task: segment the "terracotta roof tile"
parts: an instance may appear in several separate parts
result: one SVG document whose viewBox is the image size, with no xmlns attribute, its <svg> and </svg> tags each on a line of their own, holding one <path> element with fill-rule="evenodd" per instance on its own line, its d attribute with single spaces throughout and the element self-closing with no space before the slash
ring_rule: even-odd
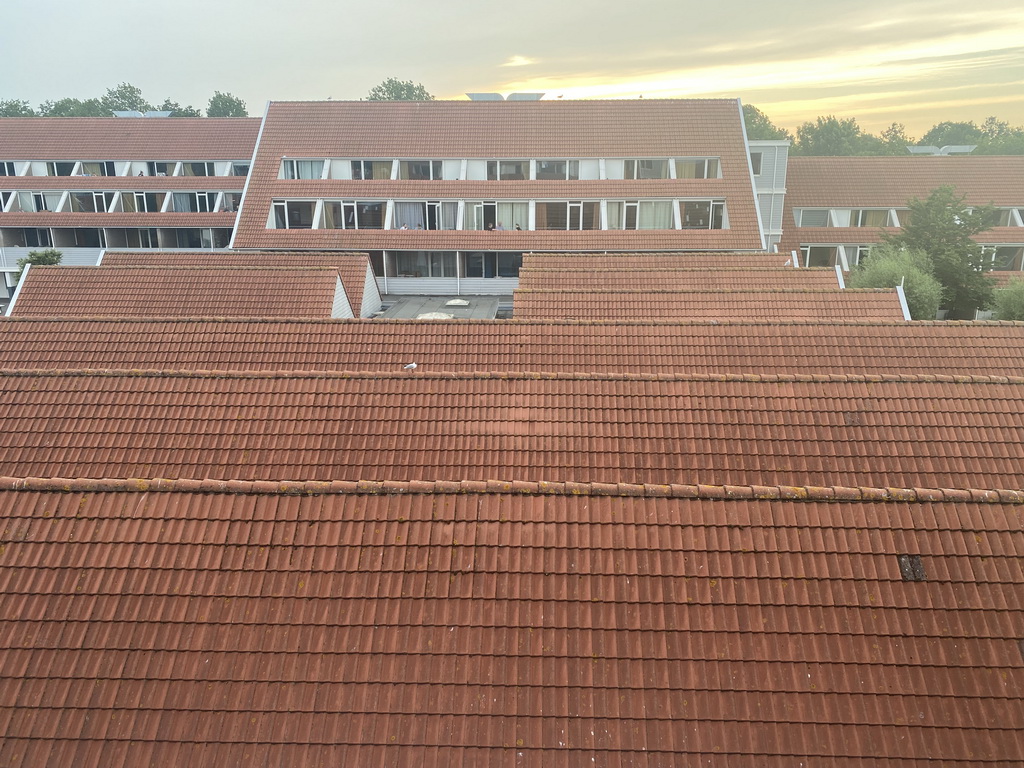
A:
<svg viewBox="0 0 1024 768">
<path fill-rule="evenodd" d="M 147 267 L 55 267 L 32 267 L 25 276 L 17 299 L 10 311 L 12 316 L 218 317 L 331 317 L 339 271 L 328 267 L 298 269 Z"/>
<path fill-rule="evenodd" d="M 0 342 L 5 368 L 36 368 L 247 370 L 393 371 L 414 360 L 422 371 L 497 371 L 589 373 L 802 373 L 998 375 L 1024 370 L 1024 323 L 968 322 L 724 321 L 708 322 L 445 321 L 139 320 L 63 320 L 0 318 Z"/>
<path fill-rule="evenodd" d="M 678 376 L 413 373 L 399 370 L 393 373 L 283 374 L 3 372 L 5 399 L 0 405 L 0 473 L 13 476 L 130 477 L 261 480 L 485 480 L 498 477 L 532 480 L 621 483 L 679 483 L 1024 489 L 1023 434 L 1010 425 L 1024 398 L 1021 380 L 909 376 Z"/>
<path fill-rule="evenodd" d="M 485 250 L 633 250 L 762 248 L 738 105 L 735 100 L 678 100 L 600 101 L 481 102 L 443 101 L 409 103 L 387 102 L 274 102 L 269 105 L 234 240 L 236 247 Z M 515 199 L 603 197 L 621 198 L 710 197 L 726 199 L 730 230 L 555 231 L 519 232 L 336 230 L 278 230 L 265 227 L 273 198 L 348 197 L 363 199 L 410 197 L 437 199 Z M 514 158 L 675 157 L 719 156 L 723 178 L 707 180 L 532 182 L 295 181 L 277 179 L 283 157 L 362 158 Z"/>
<path fill-rule="evenodd" d="M 146 484 L 106 491 L 70 482 L 58 491 L 0 491 L 3 543 L 0 692 L 5 757 L 12 768 L 46 765 L 394 765 L 658 765 L 694 762 L 778 768 L 798 762 L 853 767 L 883 762 L 1010 765 L 1024 751 L 1019 560 L 1024 551 L 1019 502 L 833 501 L 766 500 L 702 493 L 690 499 L 506 494 L 332 494 L 155 492 Z M 897 555 L 920 553 L 926 581 L 903 582 Z"/>
<path fill-rule="evenodd" d="M 699 252 L 687 251 L 652 254 L 630 252 L 612 253 L 603 251 L 588 253 L 524 253 L 523 258 L 523 268 L 536 269 L 571 270 L 620 269 L 633 271 L 637 270 L 723 268 L 757 268 L 788 267 L 792 257 L 788 254 L 768 253 L 760 251 L 734 252 Z"/>
<path fill-rule="evenodd" d="M 261 121 L 255 118 L 180 118 L 168 119 L 150 118 L 136 119 L 112 118 L 0 118 L 0 160 L 81 160 L 96 161 L 119 160 L 162 161 L 246 160 L 252 157 Z"/>
<path fill-rule="evenodd" d="M 236 214 L 229 212 L 197 213 L 187 212 L 141 213 L 125 213 L 119 212 L 101 213 L 41 212 L 30 212 L 26 213 L 8 213 L 0 214 L 0 227 L 84 227 L 91 228 L 114 227 L 156 227 L 175 228 L 179 227 L 194 228 L 212 227 L 229 229 L 234 226 Z"/>
<path fill-rule="evenodd" d="M 836 272 L 830 268 L 818 269 L 754 268 L 633 270 L 624 266 L 619 269 L 608 268 L 562 272 L 552 269 L 545 270 L 521 269 L 519 275 L 519 290 L 560 290 L 601 289 L 612 285 L 616 291 L 659 291 L 664 290 L 693 291 L 741 290 L 747 288 L 775 289 L 839 288 Z"/>
<path fill-rule="evenodd" d="M 362 299 L 367 281 L 367 271 L 372 270 L 366 253 L 322 252 L 285 252 L 263 251 L 232 252 L 190 251 L 106 251 L 101 265 L 108 266 L 249 267 L 336 267 L 341 279 L 355 316 L 361 316 Z"/>
<path fill-rule="evenodd" d="M 590 320 L 643 319 L 695 320 L 700 319 L 830 319 L 887 320 L 902 319 L 903 313 L 895 290 L 766 290 L 618 291 L 603 291 L 596 289 L 574 289 L 561 291 L 516 290 L 514 294 L 514 316 L 521 319 L 567 319 Z"/>
</svg>

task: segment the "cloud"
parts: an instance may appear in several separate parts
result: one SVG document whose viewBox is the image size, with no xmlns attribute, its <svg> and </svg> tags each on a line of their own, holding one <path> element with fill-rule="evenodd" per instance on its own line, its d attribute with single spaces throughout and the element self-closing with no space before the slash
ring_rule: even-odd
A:
<svg viewBox="0 0 1024 768">
<path fill-rule="evenodd" d="M 503 67 L 514 67 L 525 66 L 537 63 L 538 60 L 519 55 L 514 55 L 501 65 Z"/>
</svg>

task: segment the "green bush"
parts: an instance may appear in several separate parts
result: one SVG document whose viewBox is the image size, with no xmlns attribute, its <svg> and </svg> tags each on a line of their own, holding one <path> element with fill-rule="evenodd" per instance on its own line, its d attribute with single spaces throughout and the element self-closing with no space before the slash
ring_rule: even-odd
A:
<svg viewBox="0 0 1024 768">
<path fill-rule="evenodd" d="M 1024 278 L 1014 278 L 1009 283 L 995 291 L 993 305 L 996 318 L 1000 320 L 1024 320 Z"/>
<path fill-rule="evenodd" d="M 902 283 L 911 317 L 916 320 L 934 320 L 942 298 L 942 284 L 931 274 L 928 257 L 920 252 L 904 250 L 883 244 L 872 249 L 869 256 L 852 272 L 847 284 L 852 288 L 894 288 Z"/>
<path fill-rule="evenodd" d="M 18 271 L 15 276 L 14 280 L 15 284 L 19 283 L 23 272 L 26 265 L 30 264 L 35 265 L 59 265 L 62 259 L 62 252 L 58 250 L 50 248 L 42 251 L 30 251 L 26 257 L 17 260 Z"/>
</svg>

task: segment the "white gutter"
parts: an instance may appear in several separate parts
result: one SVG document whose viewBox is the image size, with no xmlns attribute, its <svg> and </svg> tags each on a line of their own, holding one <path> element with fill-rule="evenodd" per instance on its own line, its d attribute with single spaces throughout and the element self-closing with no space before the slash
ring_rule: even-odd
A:
<svg viewBox="0 0 1024 768">
<path fill-rule="evenodd" d="M 902 284 L 895 287 L 903 313 L 904 319 L 908 321 L 912 319 L 906 299 L 903 286 Z"/>
<path fill-rule="evenodd" d="M 22 272 L 18 285 L 5 313 L 5 316 L 10 316 L 15 304 L 19 297 L 27 275 L 32 264 L 27 263 Z"/>
<path fill-rule="evenodd" d="M 742 103 L 741 99 L 737 98 L 736 103 L 739 114 L 740 122 L 743 138 L 743 144 L 748 172 L 748 180 L 750 184 L 750 189 L 753 199 L 754 208 L 757 219 L 760 240 L 761 246 L 761 250 L 767 250 L 767 246 L 765 236 L 765 231 L 761 216 L 759 199 L 758 199 L 750 155 L 750 149 L 746 131 Z"/>
<path fill-rule="evenodd" d="M 843 275 L 843 271 L 840 265 L 836 263 L 835 270 L 839 287 L 842 291 L 846 289 L 845 281 Z"/>
</svg>

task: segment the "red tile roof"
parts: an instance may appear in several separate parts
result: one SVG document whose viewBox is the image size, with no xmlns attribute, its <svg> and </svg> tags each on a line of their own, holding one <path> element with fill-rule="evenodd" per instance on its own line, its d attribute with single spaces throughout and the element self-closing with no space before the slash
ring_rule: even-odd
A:
<svg viewBox="0 0 1024 768">
<path fill-rule="evenodd" d="M 659 487 L 550 489 L 554 493 L 465 492 L 471 488 L 391 485 L 392 494 L 359 495 L 354 488 L 186 487 L 160 483 L 28 482 L 4 480 L 0 508 L 5 524 L 0 589 L 0 714 L 5 763 L 13 768 L 167 765 L 645 766 L 710 764 L 736 766 L 1011 765 L 1024 753 L 1021 575 L 1021 497 L 943 492 L 895 495 L 882 490 Z M 901 581 L 900 554 L 920 555 L 926 581 Z"/>
<path fill-rule="evenodd" d="M 484 102 L 441 101 L 423 102 L 272 102 L 269 106 L 234 241 L 236 247 L 390 249 L 557 250 L 762 248 L 738 105 L 735 100 L 684 100 Z M 477 199 L 485 195 L 487 199 L 516 199 L 602 197 L 622 198 L 711 197 L 726 199 L 730 230 L 475 232 L 439 232 L 360 230 L 276 230 L 265 227 L 273 198 L 341 197 L 359 199 L 389 198 Z M 282 157 L 343 158 L 533 158 L 700 157 L 720 157 L 722 179 L 552 182 L 483 182 L 299 181 L 278 179 Z"/>
<path fill-rule="evenodd" d="M 563 291 L 540 291 L 518 290 L 514 291 L 514 316 L 520 319 L 632 320 L 650 319 L 681 320 L 728 319 L 819 319 L 893 320 L 904 318 L 896 290 L 802 290 L 638 291 L 603 291 L 595 289 L 574 289 Z"/>
<path fill-rule="evenodd" d="M 173 177 L 161 176 L 73 176 L 48 177 L 36 176 L 19 177 L 6 176 L 0 178 L 0 190 L 91 190 L 100 191 L 133 190 L 157 191 L 164 190 L 185 191 L 216 191 L 223 190 L 241 192 L 244 186 L 245 178 L 236 176 Z"/>
<path fill-rule="evenodd" d="M 139 317 L 330 317 L 337 287 L 338 270 L 330 268 L 261 269 L 257 268 L 85 267 L 32 267 L 26 274 L 11 312 L 12 316 L 85 317 L 106 316 Z"/>
<path fill-rule="evenodd" d="M 836 270 L 829 268 L 817 269 L 753 268 L 634 270 L 624 266 L 618 269 L 609 268 L 563 272 L 552 269 L 543 270 L 521 269 L 519 275 L 519 288 L 523 290 L 555 290 L 600 289 L 613 286 L 616 291 L 630 290 L 639 292 L 664 290 L 697 291 L 739 290 L 749 288 L 772 289 L 794 288 L 839 288 Z"/>
<path fill-rule="evenodd" d="M 199 213 L 185 212 L 143 213 L 125 213 L 119 212 L 101 213 L 43 212 L 29 212 L 25 213 L 0 213 L 0 227 L 52 227 L 65 228 L 84 227 L 88 228 L 121 227 L 175 228 L 179 227 L 192 228 L 212 227 L 229 229 L 234 226 L 236 214 L 229 212 Z"/>
<path fill-rule="evenodd" d="M 736 252 L 701 252 L 685 251 L 653 254 L 629 252 L 611 253 L 604 251 L 589 253 L 523 253 L 523 267 L 533 269 L 578 270 L 609 269 L 652 270 L 686 268 L 755 268 L 790 267 L 791 255 L 758 251 Z"/>
<path fill-rule="evenodd" d="M 340 275 L 355 316 L 361 316 L 362 299 L 366 283 L 367 270 L 371 270 L 368 256 L 364 253 L 324 252 L 286 252 L 264 251 L 232 252 L 188 251 L 106 251 L 101 264 L 107 266 L 253 267 L 335 267 Z"/>
<path fill-rule="evenodd" d="M 34 318 L 0 318 L 0 342 L 5 368 L 79 368 L 100 369 L 394 371 L 415 360 L 419 371 L 489 371 L 664 374 L 669 373 L 802 373 L 998 375 L 1024 370 L 1024 323 L 971 322 L 725 321 L 664 322 L 484 321 L 180 320 L 58 320 Z"/>
<path fill-rule="evenodd" d="M 1024 408 L 1024 382 L 999 378 L 810 376 L 655 376 L 419 373 L 399 370 L 394 372 L 302 374 L 1 372 L 5 397 L 0 404 L 0 473 L 13 476 L 142 477 L 280 480 L 483 480 L 495 478 L 583 482 L 835 485 L 866 485 L 883 487 L 1024 488 L 1024 432 L 1012 425 L 1014 416 Z"/>
<path fill-rule="evenodd" d="M 112 118 L 0 118 L 0 160 L 72 160 L 105 161 L 109 160 L 180 161 L 246 160 L 252 157 L 261 121 L 257 119 L 229 118 Z"/>
</svg>

